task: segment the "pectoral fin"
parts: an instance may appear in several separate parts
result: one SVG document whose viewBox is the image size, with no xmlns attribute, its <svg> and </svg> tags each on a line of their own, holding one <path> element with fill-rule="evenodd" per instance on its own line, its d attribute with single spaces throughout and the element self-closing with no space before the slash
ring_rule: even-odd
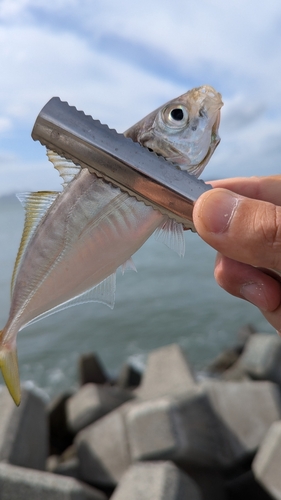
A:
<svg viewBox="0 0 281 500">
<path fill-rule="evenodd" d="M 20 382 L 19 375 L 18 364 L 17 351 L 16 346 L 2 346 L 0 353 L 0 366 L 4 380 L 9 391 L 13 399 L 17 406 L 20 404 L 21 398 Z"/>
</svg>

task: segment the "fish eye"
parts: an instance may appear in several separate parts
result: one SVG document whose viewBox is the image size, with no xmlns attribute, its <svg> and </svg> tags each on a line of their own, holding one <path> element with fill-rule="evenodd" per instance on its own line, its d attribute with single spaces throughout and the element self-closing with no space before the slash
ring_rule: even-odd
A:
<svg viewBox="0 0 281 500">
<path fill-rule="evenodd" d="M 169 107 L 165 109 L 163 113 L 163 117 L 166 123 L 171 126 L 173 127 L 180 128 L 185 127 L 188 122 L 188 113 L 185 107 L 179 105 L 175 107 Z"/>
<path fill-rule="evenodd" d="M 177 121 L 181 121 L 182 120 L 184 116 L 183 111 L 181 108 L 173 108 L 175 109 L 171 110 L 170 114 L 173 119 Z"/>
</svg>

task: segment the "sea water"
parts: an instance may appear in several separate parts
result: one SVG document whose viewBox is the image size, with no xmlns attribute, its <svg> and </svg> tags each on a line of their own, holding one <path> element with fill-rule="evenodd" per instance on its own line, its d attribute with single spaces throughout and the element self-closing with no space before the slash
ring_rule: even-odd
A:
<svg viewBox="0 0 281 500">
<path fill-rule="evenodd" d="M 113 310 L 100 303 L 91 303 L 70 308 L 37 322 L 21 331 L 18 336 L 18 352 L 21 381 L 31 381 L 46 391 L 51 397 L 63 390 L 74 387 L 77 383 L 77 360 L 81 353 L 96 352 L 109 373 L 113 378 L 127 359 L 142 370 L 148 351 L 176 342 L 183 347 L 192 366 L 200 371 L 223 349 L 235 344 L 237 331 L 244 325 L 249 323 L 262 332 L 274 332 L 258 310 L 250 304 L 229 295 L 216 284 L 213 275 L 215 251 L 201 240 L 198 235 L 187 231 L 185 235 L 186 245 L 185 257 L 181 258 L 152 236 L 133 257 L 138 272 L 129 271 L 124 274 L 117 272 L 116 304 Z M 10 284 L 13 267 L 23 227 L 24 211 L 15 196 L 0 197 L 0 329 L 4 326 L 7 320 L 10 301 Z"/>
</svg>

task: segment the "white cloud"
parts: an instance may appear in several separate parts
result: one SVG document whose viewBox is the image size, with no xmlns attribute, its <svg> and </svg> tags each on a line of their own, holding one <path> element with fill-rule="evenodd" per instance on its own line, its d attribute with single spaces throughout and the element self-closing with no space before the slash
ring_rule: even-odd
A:
<svg viewBox="0 0 281 500">
<path fill-rule="evenodd" d="M 132 123 L 125 116 L 125 111 L 136 115 L 140 109 L 139 119 L 142 115 L 142 103 L 146 113 L 150 111 L 152 102 L 165 95 L 169 96 L 173 92 L 182 92 L 180 86 L 170 84 L 165 81 L 162 85 L 159 77 L 144 73 L 136 68 L 132 69 L 128 63 L 121 61 L 115 61 L 112 56 L 102 55 L 90 47 L 85 40 L 79 38 L 74 34 L 67 33 L 55 34 L 37 27 L 9 27 L 2 30 L 0 36 L 0 45 L 7 48 L 2 56 L 2 66 L 5 76 L 0 82 L 0 108 L 3 114 L 17 119 L 35 117 L 34 110 L 39 111 L 41 106 L 53 95 L 58 95 L 79 107 L 83 106 L 86 111 L 100 113 L 103 120 L 115 115 L 115 126 L 122 127 L 125 122 L 128 126 Z"/>
<path fill-rule="evenodd" d="M 28 191 L 53 190 L 61 191 L 61 180 L 58 173 L 45 158 L 43 153 L 41 161 L 31 161 L 25 164 L 20 158 L 9 156 L 0 155 L 0 178 L 5 181 L 1 184 L 0 196 L 3 195 Z"/>
<path fill-rule="evenodd" d="M 24 8 L 28 3 L 28 1 L 26 0 L 2 0 L 1 4 L 0 5 L 0 19 L 5 20 L 7 20 L 13 17 L 18 15 Z"/>
<path fill-rule="evenodd" d="M 10 119 L 4 117 L 0 117 L 0 133 L 2 133 L 7 131 L 11 128 L 12 124 Z"/>
<path fill-rule="evenodd" d="M 206 172 L 221 176 L 260 173 L 278 169 L 281 161 L 279 144 L 281 115 L 281 101 L 279 97 L 281 81 L 280 55 L 281 51 L 281 4 L 276 0 L 269 0 L 257 8 L 254 0 L 230 2 L 219 0 L 199 0 L 192 4 L 185 0 L 163 1 L 95 0 L 59 0 L 55 2 L 44 0 L 1 0 L 0 5 L 0 61 L 1 69 L 0 92 L 0 131 L 3 145 L 0 149 L 0 159 L 7 150 L 16 158 L 14 165 L 21 163 L 21 172 L 27 171 L 26 181 L 19 177 L 16 182 L 11 167 L 1 171 L 0 191 L 22 182 L 33 186 L 38 171 L 35 167 L 38 148 L 33 160 L 33 147 L 23 139 L 28 137 L 37 114 L 48 99 L 56 95 L 113 127 L 122 131 L 162 103 L 186 91 L 189 86 L 211 83 L 222 93 L 225 104 L 222 114 L 221 134 L 222 141 Z"/>
</svg>

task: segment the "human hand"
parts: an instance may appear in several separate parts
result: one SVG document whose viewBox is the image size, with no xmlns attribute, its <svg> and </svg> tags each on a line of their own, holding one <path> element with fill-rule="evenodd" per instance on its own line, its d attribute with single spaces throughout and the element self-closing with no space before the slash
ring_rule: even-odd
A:
<svg viewBox="0 0 281 500">
<path fill-rule="evenodd" d="M 211 182 L 212 186 L 217 189 L 208 191 L 199 197 L 195 205 L 193 213 L 193 219 L 197 232 L 205 241 L 219 252 L 215 264 L 215 278 L 219 285 L 232 295 L 245 299 L 257 306 L 266 318 L 277 330 L 281 336 L 281 284 L 279 280 L 266 273 L 261 269 L 272 269 L 281 272 L 281 175 L 275 176 L 227 179 Z"/>
</svg>

